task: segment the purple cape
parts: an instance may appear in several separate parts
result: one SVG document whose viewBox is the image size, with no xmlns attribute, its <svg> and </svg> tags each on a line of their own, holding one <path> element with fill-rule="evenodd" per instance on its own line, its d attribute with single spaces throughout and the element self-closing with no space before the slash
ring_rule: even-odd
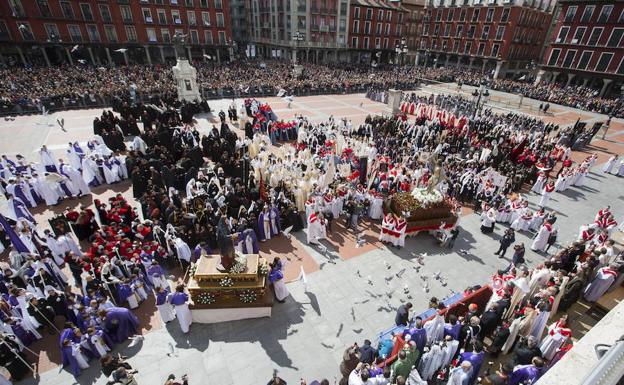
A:
<svg viewBox="0 0 624 385">
<path fill-rule="evenodd" d="M 111 340 L 115 343 L 120 343 L 124 341 L 129 337 L 137 333 L 139 324 L 136 316 L 128 309 L 119 307 L 112 307 L 107 310 L 105 321 L 105 329 L 110 331 Z"/>
</svg>

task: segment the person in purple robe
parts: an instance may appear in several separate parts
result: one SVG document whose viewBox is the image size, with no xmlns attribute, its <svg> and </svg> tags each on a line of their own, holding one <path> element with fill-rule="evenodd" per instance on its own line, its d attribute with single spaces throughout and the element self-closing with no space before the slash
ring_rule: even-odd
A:
<svg viewBox="0 0 624 385">
<path fill-rule="evenodd" d="M 103 332 L 108 333 L 114 343 L 120 343 L 124 341 L 129 337 L 136 334 L 138 330 L 139 324 L 137 317 L 128 309 L 119 307 L 111 307 L 111 308 L 99 311 L 98 314 L 102 320 Z"/>
<path fill-rule="evenodd" d="M 17 220 L 21 219 L 25 219 L 30 223 L 36 225 L 36 221 L 28 209 L 26 205 L 22 199 L 9 195 L 9 200 L 8 198 L 7 204 L 12 208 L 14 213 Z"/>
<path fill-rule="evenodd" d="M 258 215 L 258 237 L 261 241 L 265 241 L 269 239 L 275 235 L 272 228 L 271 223 L 271 215 L 268 206 L 265 205 L 262 212 Z"/>
<path fill-rule="evenodd" d="M 468 383 L 473 384 L 478 376 L 479 372 L 484 360 L 484 355 L 483 346 L 480 341 L 475 341 L 473 345 L 473 352 L 465 352 L 460 354 L 459 361 L 458 363 L 461 364 L 461 362 L 468 361 L 472 364 L 472 368 L 473 368 L 470 379 Z"/>
<path fill-rule="evenodd" d="M 256 234 L 253 229 L 246 229 L 239 233 L 239 241 L 241 244 L 242 254 L 259 254 L 259 247 L 258 240 Z"/>
<path fill-rule="evenodd" d="M 535 383 L 542 376 L 544 372 L 544 360 L 538 357 L 534 357 L 532 360 L 532 364 L 528 365 L 518 366 L 512 373 L 509 380 L 508 385 L 531 384 Z"/>
<path fill-rule="evenodd" d="M 9 321 L 11 329 L 17 338 L 21 341 L 23 345 L 28 346 L 35 342 L 38 338 L 30 331 L 21 326 L 19 319 L 13 318 Z"/>
<path fill-rule="evenodd" d="M 455 315 L 450 315 L 449 318 L 449 322 L 445 323 L 444 330 L 444 336 L 450 336 L 455 340 L 459 340 L 459 337 L 461 329 L 461 323 L 460 323 Z"/>
<path fill-rule="evenodd" d="M 200 257 L 202 253 L 202 250 L 204 250 L 206 255 L 212 255 L 212 250 L 206 242 L 199 242 L 194 249 L 194 260 L 191 262 L 196 262 Z"/>
<path fill-rule="evenodd" d="M 410 335 L 410 340 L 413 341 L 420 352 L 423 353 L 425 346 L 427 342 L 427 335 L 426 331 L 423 327 L 423 323 L 421 317 L 416 317 L 413 326 L 404 330 L 403 337 Z"/>
<path fill-rule="evenodd" d="M 75 334 L 74 332 L 75 328 L 73 324 L 69 323 L 65 323 L 65 328 L 61 331 L 59 339 L 59 345 L 61 349 L 61 353 L 62 363 L 63 366 L 70 364 L 72 354 L 71 353 L 71 349 L 64 349 L 65 345 L 65 341 L 75 341 Z"/>
</svg>

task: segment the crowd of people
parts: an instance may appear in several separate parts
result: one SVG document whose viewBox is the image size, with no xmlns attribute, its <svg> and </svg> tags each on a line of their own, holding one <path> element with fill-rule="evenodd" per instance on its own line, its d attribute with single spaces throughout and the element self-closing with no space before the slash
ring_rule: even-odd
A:
<svg viewBox="0 0 624 385">
<path fill-rule="evenodd" d="M 422 79 L 478 86 L 486 74 L 477 71 L 451 67 L 447 68 L 417 67 L 383 67 L 373 68 L 369 66 L 348 64 L 321 65 L 301 63 L 303 69 L 300 74 L 293 74 L 291 63 L 287 61 L 269 60 L 252 62 L 242 61 L 220 64 L 208 61 L 197 61 L 193 63 L 198 72 L 198 83 L 201 88 L 208 91 L 226 90 L 241 95 L 248 95 L 250 89 L 259 89 L 277 92 L 281 89 L 286 89 L 292 94 L 298 95 L 329 91 L 334 92 L 347 92 L 351 89 L 385 89 L 399 85 L 415 85 Z M 172 73 L 169 67 L 158 65 L 132 65 L 109 68 L 84 65 L 74 66 L 15 68 L 1 69 L 0 74 L 5 80 L 0 87 L 0 102 L 9 106 L 15 104 L 40 106 L 42 101 L 86 98 L 97 104 L 123 95 L 142 96 L 146 100 L 155 95 L 175 97 L 176 89 Z M 496 79 L 489 82 L 490 89 L 518 94 L 550 103 L 555 103 L 618 117 L 624 117 L 624 104 L 621 97 L 598 97 L 599 90 L 579 85 L 565 86 L 556 82 L 535 84 L 526 80 Z"/>
<path fill-rule="evenodd" d="M 531 249 L 544 250 L 543 237 L 549 239 L 555 216 L 529 212 L 521 197 L 512 197 L 527 182 L 543 195 L 544 208 L 553 182 L 557 192 L 570 184 L 579 185 L 596 158 L 575 166 L 570 160 L 569 140 L 577 134 L 574 127 L 564 129 L 519 114 L 498 115 L 486 109 L 472 120 L 474 104 L 458 96 L 443 95 L 422 97 L 410 93 L 404 100 L 403 113 L 394 117 L 368 117 L 363 125 L 354 125 L 347 119 L 334 119 L 314 124 L 304 117 L 282 122 L 268 105 L 252 98 L 219 114 L 220 124 L 201 136 L 192 115 L 210 109 L 207 103 L 180 103 L 168 97 L 158 98 L 151 104 L 131 103 L 130 97 L 119 97 L 111 111 L 106 111 L 93 121 L 94 139 L 83 145 L 71 142 L 66 151 L 67 164 L 43 146 L 38 164 L 2 156 L 2 185 L 10 203 L 4 230 L 4 247 L 13 247 L 9 265 L 2 274 L 4 329 L 20 348 L 41 337 L 38 329 L 57 333 L 56 317 L 64 319 L 59 342 L 64 363 L 76 377 L 97 357 L 104 366 L 111 358 L 108 351 L 138 332 L 138 323 L 131 311 L 152 295 L 164 323 L 177 319 L 184 334 L 192 324 L 185 287 L 169 283 L 169 275 L 179 267 L 184 271 L 203 254 L 259 251 L 259 244 L 283 233 L 301 231 L 307 222 L 307 243 L 316 244 L 334 230 L 331 222 L 343 219 L 348 231 L 362 232 L 362 218 L 393 223 L 386 240 L 397 247 L 404 246 L 406 217 L 384 218 L 382 202 L 396 192 L 409 192 L 429 186 L 436 167 L 442 167 L 444 176 L 432 187 L 462 204 L 471 204 L 483 213 L 482 231 L 491 232 L 497 222 L 511 222 L 511 229 L 539 231 Z M 588 299 L 598 298 L 609 287 L 595 280 L 608 279 L 622 258 L 604 257 L 613 223 L 606 210 L 581 235 L 578 243 L 532 271 L 524 265 L 519 245 L 511 264 L 493 278 L 494 298 L 486 309 L 477 309 L 457 320 L 437 318 L 423 326 L 417 321 L 393 342 L 406 344 L 388 375 L 370 361 L 355 369 L 354 384 L 371 383 L 369 377 L 381 377 L 398 384 L 406 376 L 431 380 L 462 349 L 458 365 L 447 374 L 463 385 L 475 381 L 483 358 L 482 341 L 500 327 L 494 339 L 510 350 L 518 335 L 534 337 L 532 350 L 541 338 L 558 295 L 561 303 L 573 303 L 586 281 L 591 280 Z M 43 232 L 28 209 L 44 202 L 49 206 L 90 192 L 90 187 L 114 183 L 130 178 L 133 196 L 141 207 L 132 207 L 122 193 L 88 208 L 62 213 L 78 240 L 63 225 Z M 268 276 L 279 302 L 289 295 L 283 280 L 283 264 L 277 259 L 271 263 Z M 540 374 L 545 360 L 533 356 L 515 363 L 527 366 L 515 377 Z M 132 369 L 120 362 L 110 375 L 131 376 Z M 566 298 L 567 283 L 579 278 L 583 284 Z M 68 268 L 79 293 L 69 291 Z M 562 320 L 547 337 L 552 337 L 565 328 Z M 545 339 L 544 343 L 556 354 L 558 345 Z M 241 137 L 230 127 L 234 122 L 245 134 Z M 451 334 L 442 333 L 444 322 L 450 322 Z M 15 379 L 24 374 L 23 368 L 11 373 Z M 286 142 L 278 148 L 271 146 L 278 140 Z M 505 336 L 503 320 L 509 324 Z M 129 149 L 124 139 L 132 138 Z M 364 72 L 360 80 L 370 79 Z"/>
</svg>

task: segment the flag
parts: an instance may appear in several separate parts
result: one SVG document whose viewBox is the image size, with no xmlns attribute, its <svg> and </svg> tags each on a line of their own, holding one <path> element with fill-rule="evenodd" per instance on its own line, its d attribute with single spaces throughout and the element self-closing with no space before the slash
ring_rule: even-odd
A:
<svg viewBox="0 0 624 385">
<path fill-rule="evenodd" d="M 9 224 L 4 216 L 0 213 L 0 223 L 4 229 L 6 235 L 8 236 L 16 251 L 20 253 L 24 252 L 29 253 L 30 251 L 15 232 L 13 228 Z"/>
<path fill-rule="evenodd" d="M 265 202 L 269 201 L 268 200 L 268 196 L 267 196 L 264 182 L 264 178 L 262 174 L 260 174 L 259 191 L 260 199 Z"/>
<path fill-rule="evenodd" d="M 300 273 L 297 280 L 303 284 L 305 289 L 307 290 L 307 281 L 304 269 L 303 270 L 303 266 L 300 266 Z"/>
</svg>

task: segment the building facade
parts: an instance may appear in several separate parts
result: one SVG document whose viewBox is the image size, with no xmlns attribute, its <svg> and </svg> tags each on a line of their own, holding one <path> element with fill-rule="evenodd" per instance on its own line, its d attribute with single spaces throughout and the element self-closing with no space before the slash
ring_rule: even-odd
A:
<svg viewBox="0 0 624 385">
<path fill-rule="evenodd" d="M 0 56 L 1 60 L 30 65 L 49 65 L 79 61 L 96 65 L 108 65 L 136 63 L 164 63 L 175 58 L 177 54 L 172 42 L 175 33 L 187 35 L 185 45 L 187 57 L 198 59 L 208 58 L 220 61 L 229 59 L 232 52 L 229 0 L 109 0 L 105 1 L 83 0 L 8 0 L 0 2 Z"/>
<path fill-rule="evenodd" d="M 253 43 L 256 56 L 267 58 L 284 58 L 317 63 L 342 60 L 340 56 L 346 45 L 347 38 L 348 0 L 247 0 L 247 15 L 249 36 Z"/>
<path fill-rule="evenodd" d="M 547 41 L 547 46 L 541 64 L 541 68 L 538 75 L 538 81 L 559 82 L 559 83 L 590 86 L 599 90 L 601 95 L 624 93 L 624 75 L 624 1 L 583 1 L 561 0 L 553 21 L 552 32 Z"/>
<path fill-rule="evenodd" d="M 418 52 L 417 63 L 439 66 L 456 66 L 487 71 L 495 77 L 517 78 L 532 73 L 534 65 L 539 62 L 542 49 L 552 16 L 555 0 L 434 0 L 427 3 L 423 20 L 422 38 Z"/>
<path fill-rule="evenodd" d="M 402 64 L 405 55 L 399 54 L 394 50 L 399 46 L 406 43 L 408 14 L 407 10 L 398 3 L 375 0 L 352 0 L 350 8 L 350 19 L 348 39 L 348 47 L 350 51 L 352 62 L 362 63 L 374 65 L 391 63 Z"/>
<path fill-rule="evenodd" d="M 420 45 L 423 23 L 424 12 L 426 0 L 405 0 L 401 3 L 407 12 L 406 29 L 407 27 L 407 46 L 408 50 L 407 55 L 409 63 L 415 64 L 416 56 Z"/>
</svg>

